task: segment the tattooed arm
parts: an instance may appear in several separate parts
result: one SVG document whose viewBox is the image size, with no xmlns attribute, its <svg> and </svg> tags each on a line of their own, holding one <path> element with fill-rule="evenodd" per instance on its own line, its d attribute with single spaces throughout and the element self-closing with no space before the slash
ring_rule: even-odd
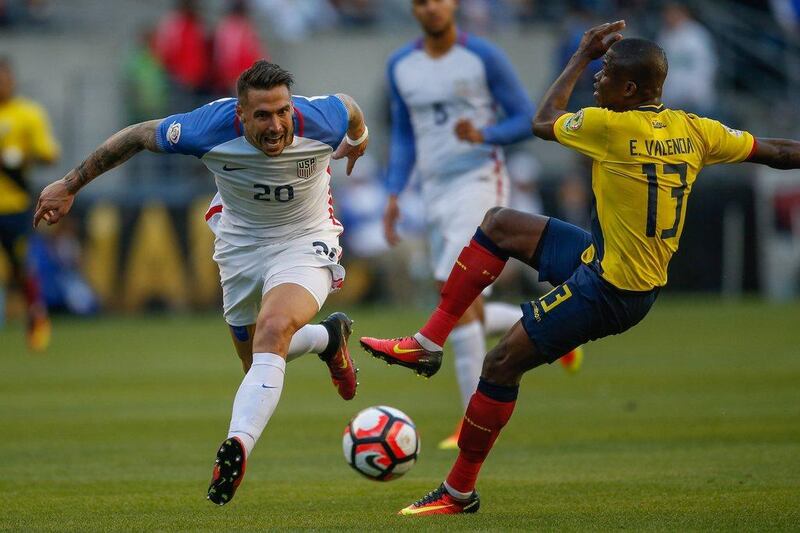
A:
<svg viewBox="0 0 800 533">
<path fill-rule="evenodd" d="M 154 152 L 159 151 L 156 141 L 156 132 L 161 120 L 153 120 L 129 126 L 110 137 L 76 168 L 73 169 L 62 178 L 45 187 L 39 196 L 34 217 L 34 227 L 43 219 L 51 225 L 56 223 L 70 211 L 74 197 L 80 189 L 98 176 L 120 165 L 137 153 L 145 149 Z"/>
</svg>

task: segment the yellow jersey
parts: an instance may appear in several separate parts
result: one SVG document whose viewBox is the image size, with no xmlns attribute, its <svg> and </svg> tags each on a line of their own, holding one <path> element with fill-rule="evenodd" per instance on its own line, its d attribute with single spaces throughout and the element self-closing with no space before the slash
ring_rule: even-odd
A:
<svg viewBox="0 0 800 533">
<path fill-rule="evenodd" d="M 557 142 L 593 158 L 592 185 L 595 204 L 592 227 L 594 245 L 584 252 L 583 262 L 598 261 L 602 277 L 617 288 L 635 291 L 645 291 L 667 284 L 667 265 L 676 251 L 683 228 L 688 198 L 697 175 L 705 165 L 740 162 L 748 158 L 755 147 L 755 139 L 750 133 L 731 129 L 716 121 L 682 111 L 667 109 L 662 105 L 645 106 L 622 113 L 593 107 L 560 116 L 553 127 Z"/>
<path fill-rule="evenodd" d="M 58 158 L 60 149 L 52 134 L 48 118 L 43 108 L 34 102 L 20 97 L 16 97 L 0 104 L 0 215 L 14 214 L 23 212 L 31 207 L 31 196 L 28 190 L 26 181 L 30 165 L 37 160 L 52 161 Z"/>
</svg>

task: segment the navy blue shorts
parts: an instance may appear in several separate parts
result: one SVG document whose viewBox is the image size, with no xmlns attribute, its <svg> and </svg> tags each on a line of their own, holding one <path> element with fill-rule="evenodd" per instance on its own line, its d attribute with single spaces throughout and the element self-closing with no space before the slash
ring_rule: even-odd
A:
<svg viewBox="0 0 800 533">
<path fill-rule="evenodd" d="M 581 258 L 583 253 L 592 243 L 591 234 L 573 225 L 551 218 L 537 252 L 539 279 L 550 283 L 556 287 L 544 296 L 521 305 L 523 313 L 522 323 L 525 330 L 541 355 L 551 363 L 570 351 L 586 342 L 622 332 L 630 328 L 642 320 L 654 303 L 658 294 L 658 288 L 645 292 L 624 291 L 613 286 L 600 276 L 597 265 L 584 263 Z"/>
<path fill-rule="evenodd" d="M 32 232 L 32 214 L 29 210 L 24 212 L 6 215 L 0 215 L 0 244 L 6 251 L 12 260 L 20 259 L 19 255 L 24 251 L 19 247 L 25 244 L 25 240 Z"/>
</svg>

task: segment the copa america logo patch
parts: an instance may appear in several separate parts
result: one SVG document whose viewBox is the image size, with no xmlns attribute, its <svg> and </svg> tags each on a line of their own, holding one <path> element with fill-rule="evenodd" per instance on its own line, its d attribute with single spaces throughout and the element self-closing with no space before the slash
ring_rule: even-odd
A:
<svg viewBox="0 0 800 533">
<path fill-rule="evenodd" d="M 578 130 L 582 125 L 584 117 L 584 112 L 581 108 L 581 110 L 574 114 L 565 121 L 564 126 L 565 130 L 574 132 Z"/>
<path fill-rule="evenodd" d="M 297 176 L 300 178 L 309 178 L 315 173 L 316 169 L 316 158 L 311 158 L 303 160 L 297 162 Z"/>
<path fill-rule="evenodd" d="M 734 129 L 727 126 L 723 126 L 728 132 L 728 133 L 737 137 L 742 136 L 743 132 L 739 130 Z"/>
<path fill-rule="evenodd" d="M 180 138 L 181 132 L 181 124 L 178 122 L 173 122 L 169 127 L 167 131 L 167 139 L 170 144 L 174 145 L 178 143 Z"/>
</svg>

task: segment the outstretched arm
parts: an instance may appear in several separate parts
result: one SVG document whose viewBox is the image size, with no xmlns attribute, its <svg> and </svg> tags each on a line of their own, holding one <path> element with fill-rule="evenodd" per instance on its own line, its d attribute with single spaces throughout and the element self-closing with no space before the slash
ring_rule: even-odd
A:
<svg viewBox="0 0 800 533">
<path fill-rule="evenodd" d="M 778 169 L 795 169 L 800 168 L 800 142 L 794 140 L 784 139 L 762 138 L 757 138 L 755 148 L 753 154 L 745 161 L 750 162 L 763 164 Z"/>
<path fill-rule="evenodd" d="M 156 140 L 156 132 L 161 120 L 153 120 L 132 125 L 114 134 L 101 145 L 78 166 L 70 171 L 62 178 L 45 187 L 39 196 L 34 217 L 34 227 L 43 219 L 51 225 L 56 223 L 70 211 L 75 195 L 80 189 L 98 176 L 120 165 L 137 153 L 145 149 L 155 152 L 159 151 Z"/>
<path fill-rule="evenodd" d="M 348 112 L 348 126 L 345 138 L 332 156 L 333 159 L 339 159 L 347 157 L 348 161 L 346 170 L 346 174 L 350 175 L 357 159 L 364 154 L 368 145 L 368 132 L 363 113 L 359 106 L 351 96 L 344 94 L 335 95 L 343 102 Z"/>
<path fill-rule="evenodd" d="M 623 37 L 618 32 L 625 28 L 625 21 L 621 20 L 613 23 L 606 23 L 595 27 L 585 32 L 578 48 L 559 77 L 548 90 L 539 106 L 532 125 L 534 134 L 538 137 L 547 140 L 556 140 L 553 128 L 556 121 L 561 115 L 566 113 L 569 100 L 578 80 L 590 62 L 603 56 L 608 50 L 612 44 Z"/>
</svg>

